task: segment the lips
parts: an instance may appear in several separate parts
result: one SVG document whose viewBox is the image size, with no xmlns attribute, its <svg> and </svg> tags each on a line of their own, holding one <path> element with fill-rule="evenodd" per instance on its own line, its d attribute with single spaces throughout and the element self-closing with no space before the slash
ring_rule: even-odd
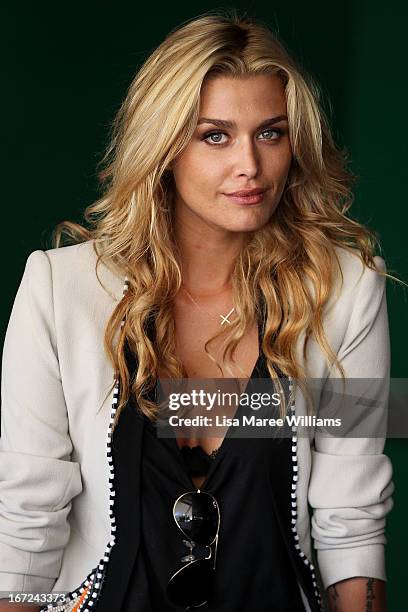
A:
<svg viewBox="0 0 408 612">
<path fill-rule="evenodd" d="M 255 188 L 257 189 L 248 190 L 244 190 L 235 192 L 227 193 L 226 195 L 230 196 L 243 197 L 255 196 L 260 194 L 264 192 L 266 190 L 262 188 Z"/>
<path fill-rule="evenodd" d="M 228 199 L 236 204 L 241 205 L 253 205 L 260 204 L 263 200 L 267 189 L 257 188 L 250 190 L 244 190 L 236 192 L 224 194 Z"/>
</svg>

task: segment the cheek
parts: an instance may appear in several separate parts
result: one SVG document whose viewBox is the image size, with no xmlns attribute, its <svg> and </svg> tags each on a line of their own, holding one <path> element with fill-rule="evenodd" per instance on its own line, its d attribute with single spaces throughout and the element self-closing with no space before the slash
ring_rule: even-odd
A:
<svg viewBox="0 0 408 612">
<path fill-rule="evenodd" d="M 220 160 L 216 161 L 214 155 L 207 155 L 201 151 L 199 155 L 192 153 L 186 154 L 178 161 L 174 168 L 174 176 L 177 189 L 181 195 L 195 193 L 196 197 L 199 189 L 201 193 L 216 190 L 222 182 L 223 172 L 223 166 L 220 162 Z"/>
<path fill-rule="evenodd" d="M 281 181 L 285 181 L 290 170 L 292 159 L 292 154 L 290 149 L 286 149 L 279 152 L 279 154 L 274 156 L 272 160 L 270 160 L 269 167 L 271 171 L 274 176 L 275 180 Z"/>
</svg>

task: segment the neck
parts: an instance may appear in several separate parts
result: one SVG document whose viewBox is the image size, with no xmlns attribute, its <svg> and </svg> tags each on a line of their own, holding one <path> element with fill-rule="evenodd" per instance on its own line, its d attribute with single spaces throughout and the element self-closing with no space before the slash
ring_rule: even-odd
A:
<svg viewBox="0 0 408 612">
<path fill-rule="evenodd" d="M 231 232 L 218 228 L 209 227 L 206 223 L 194 223 L 187 219 L 183 219 L 183 222 L 175 223 L 175 238 L 179 250 L 181 261 L 183 284 L 187 290 L 196 296 L 207 296 L 219 294 L 230 289 L 231 278 L 237 257 L 244 244 L 245 234 Z"/>
</svg>

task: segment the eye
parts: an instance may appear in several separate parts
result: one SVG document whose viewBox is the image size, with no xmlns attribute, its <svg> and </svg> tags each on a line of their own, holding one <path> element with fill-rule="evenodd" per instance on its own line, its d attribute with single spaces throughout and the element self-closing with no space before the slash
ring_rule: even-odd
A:
<svg viewBox="0 0 408 612">
<path fill-rule="evenodd" d="M 276 128 L 270 128 L 261 132 L 261 135 L 267 135 L 265 136 L 267 137 L 262 139 L 269 140 L 277 140 L 282 135 L 283 131 L 282 129 Z"/>
<path fill-rule="evenodd" d="M 226 134 L 222 132 L 211 132 L 209 133 L 205 133 L 202 137 L 201 139 L 211 145 L 223 144 L 226 141 L 222 141 L 221 138 L 222 136 L 226 136 Z"/>
</svg>

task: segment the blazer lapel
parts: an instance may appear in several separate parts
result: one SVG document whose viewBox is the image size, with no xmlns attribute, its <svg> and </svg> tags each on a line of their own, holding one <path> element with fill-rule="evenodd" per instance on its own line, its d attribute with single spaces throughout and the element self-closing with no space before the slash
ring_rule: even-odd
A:
<svg viewBox="0 0 408 612">
<path fill-rule="evenodd" d="M 122 411 L 112 438 L 112 457 L 114 469 L 114 483 L 115 499 L 113 508 L 116 524 L 116 540 L 112 550 L 103 581 L 102 591 L 97 603 L 98 612 L 110 612 L 121 609 L 138 551 L 140 540 L 140 517 L 141 513 L 140 496 L 142 449 L 144 422 L 143 417 L 132 396 Z M 130 377 L 137 367 L 137 361 L 126 343 L 125 353 L 129 369 Z"/>
<path fill-rule="evenodd" d="M 298 580 L 308 600 L 312 612 L 320 612 L 321 607 L 316 598 L 315 592 L 317 588 L 311 570 L 310 564 L 299 546 L 299 539 L 295 528 L 297 517 L 297 501 L 297 485 L 297 457 L 294 453 L 295 446 L 292 437 L 275 438 L 273 449 L 277 459 L 271 462 L 273 490 L 273 503 L 275 515 L 280 526 L 281 531 L 287 550 L 290 559 Z M 270 379 L 264 354 L 257 372 L 260 378 Z M 287 377 L 283 375 L 280 369 L 276 368 L 278 376 L 282 379 L 286 397 L 288 398 Z M 262 332 L 265 328 L 266 318 L 265 304 L 263 302 L 262 319 Z M 263 334 L 260 337 L 260 343 Z"/>
<path fill-rule="evenodd" d="M 298 579 L 307 598 L 312 612 L 318 612 L 322 609 L 314 594 L 316 589 L 310 567 L 305 555 L 299 548 L 299 539 L 293 530 L 296 520 L 297 514 L 293 506 L 295 491 L 293 487 L 292 438 L 277 438 L 274 447 L 276 458 L 271 464 L 273 472 L 271 475 L 274 493 L 273 500 L 274 509 L 291 562 Z"/>
</svg>

